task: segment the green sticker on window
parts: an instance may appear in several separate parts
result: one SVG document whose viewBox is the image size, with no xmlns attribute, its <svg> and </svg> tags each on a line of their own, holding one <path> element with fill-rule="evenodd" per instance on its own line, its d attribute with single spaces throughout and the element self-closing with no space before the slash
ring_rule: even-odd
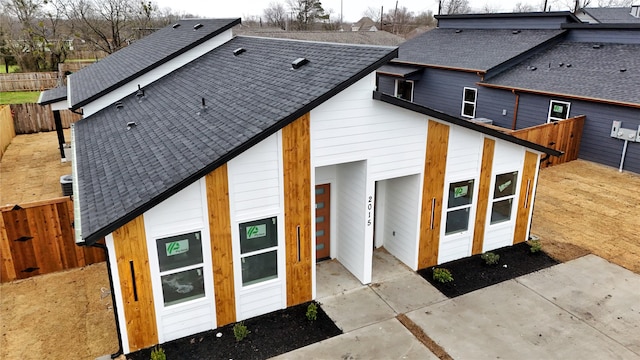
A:
<svg viewBox="0 0 640 360">
<path fill-rule="evenodd" d="M 181 254 L 189 251 L 189 241 L 190 240 L 186 239 L 185 240 L 181 240 L 172 242 L 169 242 L 165 244 L 166 252 L 167 256 L 171 256 Z"/>
<path fill-rule="evenodd" d="M 454 188 L 454 198 L 457 198 L 462 197 L 467 195 L 468 193 L 469 186 L 467 185 L 463 186 Z"/>
<path fill-rule="evenodd" d="M 259 224 L 261 225 L 256 225 L 248 226 L 246 229 L 246 233 L 247 239 L 253 239 L 257 238 L 264 237 L 267 235 L 266 228 L 266 224 Z"/>
<path fill-rule="evenodd" d="M 564 106 L 562 105 L 558 105 L 554 104 L 553 107 L 553 112 L 558 113 L 562 113 L 564 110 Z"/>
<path fill-rule="evenodd" d="M 511 185 L 512 181 L 510 180 L 508 180 L 508 181 L 498 186 L 499 191 L 501 192 L 505 190 L 505 189 Z"/>
</svg>

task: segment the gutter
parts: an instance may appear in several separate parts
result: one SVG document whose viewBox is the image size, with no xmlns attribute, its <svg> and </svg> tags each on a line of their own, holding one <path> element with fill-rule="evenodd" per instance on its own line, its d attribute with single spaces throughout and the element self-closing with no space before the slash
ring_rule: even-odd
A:
<svg viewBox="0 0 640 360">
<path fill-rule="evenodd" d="M 105 254 L 106 259 L 110 290 L 112 303 L 112 307 L 114 311 L 115 322 L 118 341 L 118 351 L 110 355 L 111 359 L 115 359 L 123 354 L 123 346 L 121 330 L 119 322 L 118 312 L 117 305 L 115 297 L 114 286 L 112 275 L 111 264 L 110 264 L 108 247 L 106 245 L 99 243 L 95 243 L 89 246 L 103 249 Z"/>
</svg>

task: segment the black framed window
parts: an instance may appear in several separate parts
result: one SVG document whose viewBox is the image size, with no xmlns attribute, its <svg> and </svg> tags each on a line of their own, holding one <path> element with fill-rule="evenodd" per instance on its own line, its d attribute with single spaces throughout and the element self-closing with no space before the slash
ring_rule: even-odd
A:
<svg viewBox="0 0 640 360">
<path fill-rule="evenodd" d="M 517 186 L 518 172 L 514 170 L 514 172 L 505 173 L 496 175 L 494 189 L 494 194 L 492 202 L 491 223 L 492 224 L 508 221 L 511 220 L 513 203 L 515 196 Z"/>
<path fill-rule="evenodd" d="M 568 102 L 559 101 L 555 100 L 551 100 L 550 102 L 548 118 L 548 122 L 558 121 L 567 119 L 569 117 L 570 105 L 572 105 Z"/>
<path fill-rule="evenodd" d="M 277 248 L 278 244 L 277 217 L 273 217 L 239 224 L 240 238 L 242 281 L 243 286 L 247 286 L 269 280 L 278 278 L 278 253 Z"/>
<path fill-rule="evenodd" d="M 477 89 L 473 88 L 464 87 L 463 92 L 463 97 L 461 115 L 465 117 L 474 118 L 476 113 L 477 93 Z"/>
<path fill-rule="evenodd" d="M 164 306 L 168 306 L 204 297 L 205 293 L 203 271 L 203 258 L 201 234 L 199 231 L 160 239 L 156 240 L 156 244 L 164 302 Z"/>
<path fill-rule="evenodd" d="M 397 79 L 396 82 L 395 96 L 402 99 L 409 101 L 413 101 L 414 82 L 411 80 Z"/>
<path fill-rule="evenodd" d="M 469 226 L 469 218 L 474 195 L 474 179 L 451 183 L 449 186 L 445 232 L 446 235 L 467 231 Z"/>
</svg>

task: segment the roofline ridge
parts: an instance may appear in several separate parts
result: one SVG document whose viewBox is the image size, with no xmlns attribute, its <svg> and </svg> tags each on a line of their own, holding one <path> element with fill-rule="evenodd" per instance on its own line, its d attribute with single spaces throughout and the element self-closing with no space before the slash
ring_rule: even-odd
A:
<svg viewBox="0 0 640 360">
<path fill-rule="evenodd" d="M 344 46 L 353 47 L 375 48 L 386 49 L 397 49 L 399 46 L 376 45 L 364 44 L 354 44 L 334 42 L 330 42 L 313 40 L 295 39 L 285 38 L 269 37 L 249 35 L 245 34 L 235 35 L 234 38 L 252 38 L 266 40 L 285 41 L 289 41 L 305 43 L 323 44 Z"/>
</svg>

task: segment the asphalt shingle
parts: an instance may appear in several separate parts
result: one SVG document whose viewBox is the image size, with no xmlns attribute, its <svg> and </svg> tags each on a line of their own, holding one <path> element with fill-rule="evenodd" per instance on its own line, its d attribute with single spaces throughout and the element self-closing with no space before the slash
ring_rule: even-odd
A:
<svg viewBox="0 0 640 360">
<path fill-rule="evenodd" d="M 40 97 L 37 104 L 45 105 L 64 100 L 67 96 L 67 86 L 59 86 L 54 88 L 46 90 L 41 92 Z"/>
<path fill-rule="evenodd" d="M 562 34 L 564 30 L 521 30 L 515 34 L 513 30 L 479 29 L 463 29 L 459 32 L 455 29 L 442 29 L 438 28 L 427 32 L 400 45 L 398 61 L 403 62 L 473 70 L 478 71 L 488 71 L 494 67 Z"/>
<path fill-rule="evenodd" d="M 512 68 L 490 79 L 485 83 L 503 86 L 545 92 L 621 102 L 640 104 L 640 90 L 638 86 L 640 82 L 640 45 L 620 44 L 602 44 L 597 48 L 591 43 L 563 42 L 542 52 Z"/>
<path fill-rule="evenodd" d="M 595 18 L 598 22 L 606 24 L 640 24 L 640 18 L 631 15 L 631 7 L 613 7 L 609 8 L 605 7 L 600 7 L 598 8 L 585 8 L 581 10 Z"/>
<path fill-rule="evenodd" d="M 75 129 L 79 195 L 82 218 L 82 236 L 90 241 L 105 235 L 126 220 L 134 217 L 240 153 L 248 146 L 276 131 L 288 121 L 303 114 L 397 55 L 396 48 L 336 44 L 247 37 L 237 37 L 144 88 L 145 96 L 139 100 L 134 93 L 122 100 L 122 107 L 110 106 L 77 123 Z M 300 57 L 306 57 L 310 62 L 297 70 L 292 69 L 291 62 Z M 235 57 L 233 51 L 239 47 L 247 50 Z M 136 126 L 127 129 L 128 122 L 135 122 Z M 202 109 L 202 97 L 206 103 L 206 109 Z"/>
<path fill-rule="evenodd" d="M 70 103 L 72 108 L 78 108 L 90 101 L 96 96 L 112 89 L 122 83 L 152 69 L 173 58 L 187 51 L 195 46 L 240 23 L 240 19 L 187 19 L 176 22 L 176 26 L 169 26 L 161 29 L 135 42 L 135 46 L 128 46 L 93 64 L 69 76 L 68 85 L 72 87 Z M 194 26 L 198 24 L 203 25 L 196 30 Z"/>
</svg>

